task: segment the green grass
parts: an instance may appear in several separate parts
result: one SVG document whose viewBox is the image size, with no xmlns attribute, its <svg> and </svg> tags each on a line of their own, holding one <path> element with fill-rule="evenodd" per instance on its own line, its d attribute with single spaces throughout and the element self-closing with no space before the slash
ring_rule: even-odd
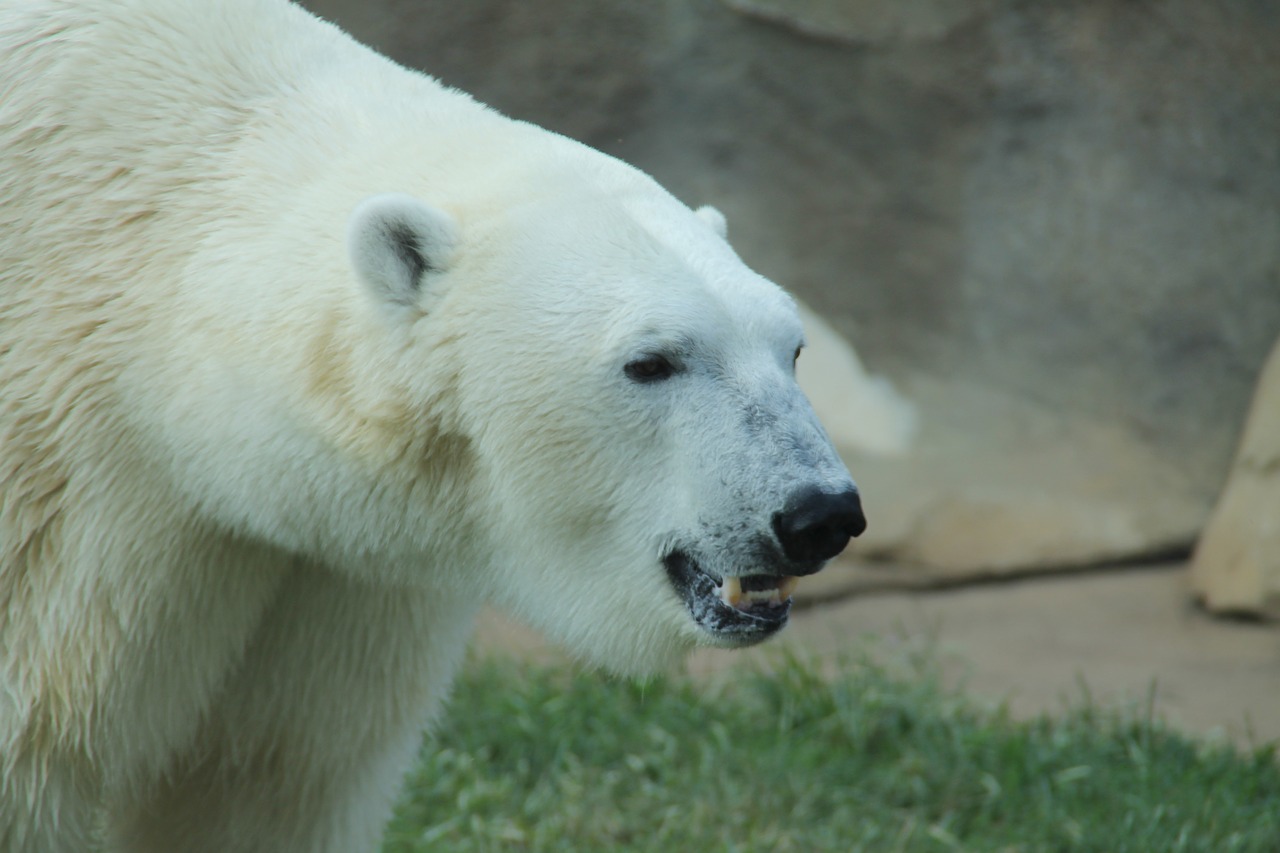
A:
<svg viewBox="0 0 1280 853">
<path fill-rule="evenodd" d="M 1273 745 L 1242 753 L 1227 745 L 1191 740 L 1149 719 L 1125 718 L 1085 709 L 1022 723 L 941 688 L 928 668 L 900 673 L 866 661 L 844 666 L 834 679 L 821 677 L 816 668 L 791 662 L 770 675 L 752 669 L 711 690 L 679 677 L 638 686 L 563 668 L 536 668 L 498 660 L 470 666 L 457 688 L 448 714 L 424 750 L 386 837 L 384 852 L 529 850 L 534 851 L 1075 851 L 1165 853 L 1176 851 L 1280 851 L 1280 769 Z"/>
</svg>

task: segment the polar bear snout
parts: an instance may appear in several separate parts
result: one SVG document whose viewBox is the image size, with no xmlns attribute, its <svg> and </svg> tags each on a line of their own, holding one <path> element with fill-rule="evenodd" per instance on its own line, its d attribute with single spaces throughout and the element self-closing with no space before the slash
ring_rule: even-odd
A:
<svg viewBox="0 0 1280 853">
<path fill-rule="evenodd" d="M 851 538 L 858 536 L 867 528 L 858 490 L 853 488 L 836 493 L 825 492 L 816 488 L 807 488 L 793 495 L 785 510 L 774 514 L 771 525 L 786 557 L 798 566 L 791 572 L 795 574 L 811 574 L 819 570 L 824 562 L 838 555 L 846 546 Z"/>
</svg>

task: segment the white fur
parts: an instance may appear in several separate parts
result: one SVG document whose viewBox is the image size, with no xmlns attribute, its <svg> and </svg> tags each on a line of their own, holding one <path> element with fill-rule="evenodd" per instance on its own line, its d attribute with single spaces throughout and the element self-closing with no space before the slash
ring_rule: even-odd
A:
<svg viewBox="0 0 1280 853">
<path fill-rule="evenodd" d="M 283 0 L 0 0 L 0 850 L 17 853 L 103 849 L 117 851 L 347 851 L 372 849 L 421 727 L 443 700 L 481 601 L 501 602 L 588 660 L 629 674 L 657 670 L 706 637 L 692 621 L 659 564 L 673 541 L 706 548 L 717 572 L 750 571 L 750 548 L 797 481 L 837 490 L 851 485 L 793 379 L 790 358 L 802 335 L 792 300 L 744 267 L 711 226 L 633 169 L 548 132 L 503 118 L 425 77 L 402 70 Z M 628 381 L 623 367 L 653 350 L 681 353 L 681 376 L 650 386 Z M 417 280 L 384 232 L 387 221 L 409 225 L 428 262 Z"/>
<path fill-rule="evenodd" d="M 806 333 L 806 356 L 797 364 L 797 380 L 837 447 L 879 455 L 899 455 L 908 451 L 917 429 L 917 413 L 912 403 L 898 392 L 886 377 L 869 375 L 852 346 L 830 325 L 805 305 L 797 301 L 797 309 Z M 694 212 L 722 238 L 728 239 L 727 219 L 713 206 L 701 206 Z"/>
</svg>

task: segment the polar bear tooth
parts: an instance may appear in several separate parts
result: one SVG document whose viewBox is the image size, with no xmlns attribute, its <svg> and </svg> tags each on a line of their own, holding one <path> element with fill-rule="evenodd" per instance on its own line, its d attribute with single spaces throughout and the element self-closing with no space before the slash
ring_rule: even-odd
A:
<svg viewBox="0 0 1280 853">
<path fill-rule="evenodd" d="M 743 596 L 740 579 L 735 576 L 726 576 L 720 590 L 720 594 L 723 601 L 727 604 L 733 607 L 737 607 Z"/>
<path fill-rule="evenodd" d="M 780 600 L 784 601 L 791 597 L 798 585 L 799 579 L 793 576 L 788 576 L 781 578 L 778 588 Z"/>
<path fill-rule="evenodd" d="M 744 601 L 748 603 L 758 603 L 774 605 L 780 604 L 779 591 L 777 588 L 770 588 L 759 590 L 748 590 L 744 591 L 743 596 Z"/>
</svg>

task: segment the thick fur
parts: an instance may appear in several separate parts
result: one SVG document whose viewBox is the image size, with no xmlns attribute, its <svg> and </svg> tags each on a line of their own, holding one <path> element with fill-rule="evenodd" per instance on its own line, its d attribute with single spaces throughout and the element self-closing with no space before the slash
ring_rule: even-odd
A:
<svg viewBox="0 0 1280 853">
<path fill-rule="evenodd" d="M 705 636 L 663 574 L 662 554 L 679 544 L 721 575 L 749 572 L 774 514 L 797 481 L 842 489 L 848 478 L 795 384 L 790 358 L 802 335 L 791 299 L 743 266 L 711 225 L 631 168 L 545 131 L 506 119 L 425 77 L 400 69 L 283 0 L 0 0 L 0 848 L 8 853 L 67 851 L 371 851 L 423 726 L 444 698 L 480 603 L 494 600 L 557 638 L 584 659 L 629 674 L 663 668 Z M 624 365 L 655 349 L 680 355 L 680 375 L 648 386 L 627 379 Z"/>
</svg>

